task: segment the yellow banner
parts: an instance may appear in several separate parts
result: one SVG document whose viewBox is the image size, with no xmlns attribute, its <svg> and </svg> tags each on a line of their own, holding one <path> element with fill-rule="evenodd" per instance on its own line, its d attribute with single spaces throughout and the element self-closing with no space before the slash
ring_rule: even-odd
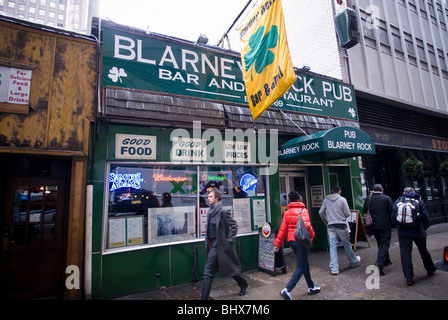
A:
<svg viewBox="0 0 448 320">
<path fill-rule="evenodd" d="M 240 39 L 242 65 L 247 97 L 254 121 L 273 103 L 286 92 L 295 81 L 296 77 L 291 59 L 287 40 L 281 0 L 262 0 L 261 4 L 254 12 L 248 21 L 238 30 Z"/>
</svg>

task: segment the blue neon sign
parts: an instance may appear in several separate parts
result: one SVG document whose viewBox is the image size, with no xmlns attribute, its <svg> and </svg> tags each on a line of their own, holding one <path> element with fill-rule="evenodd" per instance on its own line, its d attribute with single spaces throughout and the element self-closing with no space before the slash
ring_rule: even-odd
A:
<svg viewBox="0 0 448 320">
<path fill-rule="evenodd" d="M 244 174 L 240 179 L 240 185 L 243 191 L 245 192 L 256 189 L 256 185 L 258 182 L 258 181 L 253 175 L 249 174 Z"/>
<path fill-rule="evenodd" d="M 121 174 L 113 173 L 111 172 L 109 176 L 109 182 L 113 184 L 112 185 L 110 191 L 113 191 L 120 188 L 127 188 L 140 189 L 141 187 L 141 181 L 144 181 L 141 177 L 141 173 L 131 174 Z"/>
</svg>

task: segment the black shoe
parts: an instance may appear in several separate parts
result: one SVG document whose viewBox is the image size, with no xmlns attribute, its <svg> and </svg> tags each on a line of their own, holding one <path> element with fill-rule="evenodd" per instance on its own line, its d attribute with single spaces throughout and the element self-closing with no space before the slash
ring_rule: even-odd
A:
<svg viewBox="0 0 448 320">
<path fill-rule="evenodd" d="M 383 267 L 381 266 L 376 265 L 378 264 L 374 264 L 378 267 L 380 274 L 380 276 L 384 276 L 385 274 L 384 270 L 383 272 Z"/>
<path fill-rule="evenodd" d="M 433 269 L 427 270 L 427 274 L 428 276 L 432 276 L 437 269 L 434 267 Z"/>
<path fill-rule="evenodd" d="M 394 263 L 393 262 L 390 258 L 389 261 L 385 263 L 384 267 L 385 265 L 385 267 L 390 266 Z"/>
<path fill-rule="evenodd" d="M 246 294 L 246 290 L 248 286 L 247 284 L 245 287 L 240 287 L 241 290 L 240 291 L 238 294 L 240 296 L 242 296 Z"/>
<path fill-rule="evenodd" d="M 408 286 L 412 286 L 415 282 L 412 278 L 408 278 L 407 280 L 407 284 Z"/>
</svg>

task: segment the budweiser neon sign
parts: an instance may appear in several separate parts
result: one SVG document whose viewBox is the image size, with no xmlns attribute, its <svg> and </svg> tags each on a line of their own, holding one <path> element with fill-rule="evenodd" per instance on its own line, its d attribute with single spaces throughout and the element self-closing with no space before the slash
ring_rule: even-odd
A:
<svg viewBox="0 0 448 320">
<path fill-rule="evenodd" d="M 190 178 L 186 177 L 180 177 L 182 176 L 173 177 L 172 175 L 166 176 L 162 174 L 153 174 L 154 181 L 158 182 L 161 181 L 166 181 L 183 182 L 188 180 Z"/>
</svg>

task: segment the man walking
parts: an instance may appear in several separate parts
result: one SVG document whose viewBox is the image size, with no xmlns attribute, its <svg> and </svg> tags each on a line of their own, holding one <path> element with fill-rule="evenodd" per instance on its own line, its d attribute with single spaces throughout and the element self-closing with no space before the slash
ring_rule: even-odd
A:
<svg viewBox="0 0 448 320">
<path fill-rule="evenodd" d="M 417 247 L 428 275 L 429 277 L 437 270 L 428 251 L 426 245 L 426 231 L 429 227 L 429 215 L 424 202 L 420 199 L 420 195 L 411 187 L 406 187 L 404 190 L 404 195 L 396 200 L 393 206 L 393 222 L 397 227 L 397 232 L 399 240 L 401 262 L 403 272 L 409 286 L 414 285 L 414 276 L 412 260 L 412 253 L 413 241 Z M 416 224 L 407 226 L 403 224 L 397 223 L 396 217 L 398 213 L 398 205 L 400 201 L 404 201 L 407 199 L 405 198 L 414 200 L 418 204 L 414 206 L 418 209 L 417 214 Z"/>
<path fill-rule="evenodd" d="M 373 188 L 373 193 L 365 200 L 363 208 L 364 213 L 370 212 L 373 222 L 373 234 L 377 242 L 378 249 L 377 258 L 375 265 L 379 268 L 380 275 L 385 275 L 383 268 L 392 264 L 389 254 L 389 250 L 391 238 L 391 222 L 393 201 L 389 196 L 385 195 L 381 184 L 375 184 Z"/>
<path fill-rule="evenodd" d="M 337 249 L 338 239 L 340 239 L 346 252 L 350 267 L 357 267 L 359 262 L 361 261 L 361 257 L 355 255 L 350 243 L 347 219 L 350 215 L 350 210 L 346 199 L 341 196 L 341 188 L 339 185 L 335 185 L 332 190 L 333 193 L 327 196 L 324 200 L 319 212 L 321 218 L 327 226 L 330 245 L 330 265 L 331 273 L 335 275 L 339 275 L 339 262 Z"/>
<path fill-rule="evenodd" d="M 240 263 L 237 257 L 234 245 L 237 232 L 237 223 L 231 216 L 229 210 L 222 210 L 221 193 L 217 188 L 213 188 L 208 195 L 208 200 L 211 207 L 208 212 L 207 217 L 207 228 L 205 242 L 207 251 L 206 266 L 205 264 L 203 286 L 201 294 L 201 300 L 208 300 L 211 289 L 213 278 L 218 269 L 221 277 L 233 277 L 240 287 L 239 296 L 245 295 L 248 283 L 240 274 L 241 270 Z"/>
</svg>

